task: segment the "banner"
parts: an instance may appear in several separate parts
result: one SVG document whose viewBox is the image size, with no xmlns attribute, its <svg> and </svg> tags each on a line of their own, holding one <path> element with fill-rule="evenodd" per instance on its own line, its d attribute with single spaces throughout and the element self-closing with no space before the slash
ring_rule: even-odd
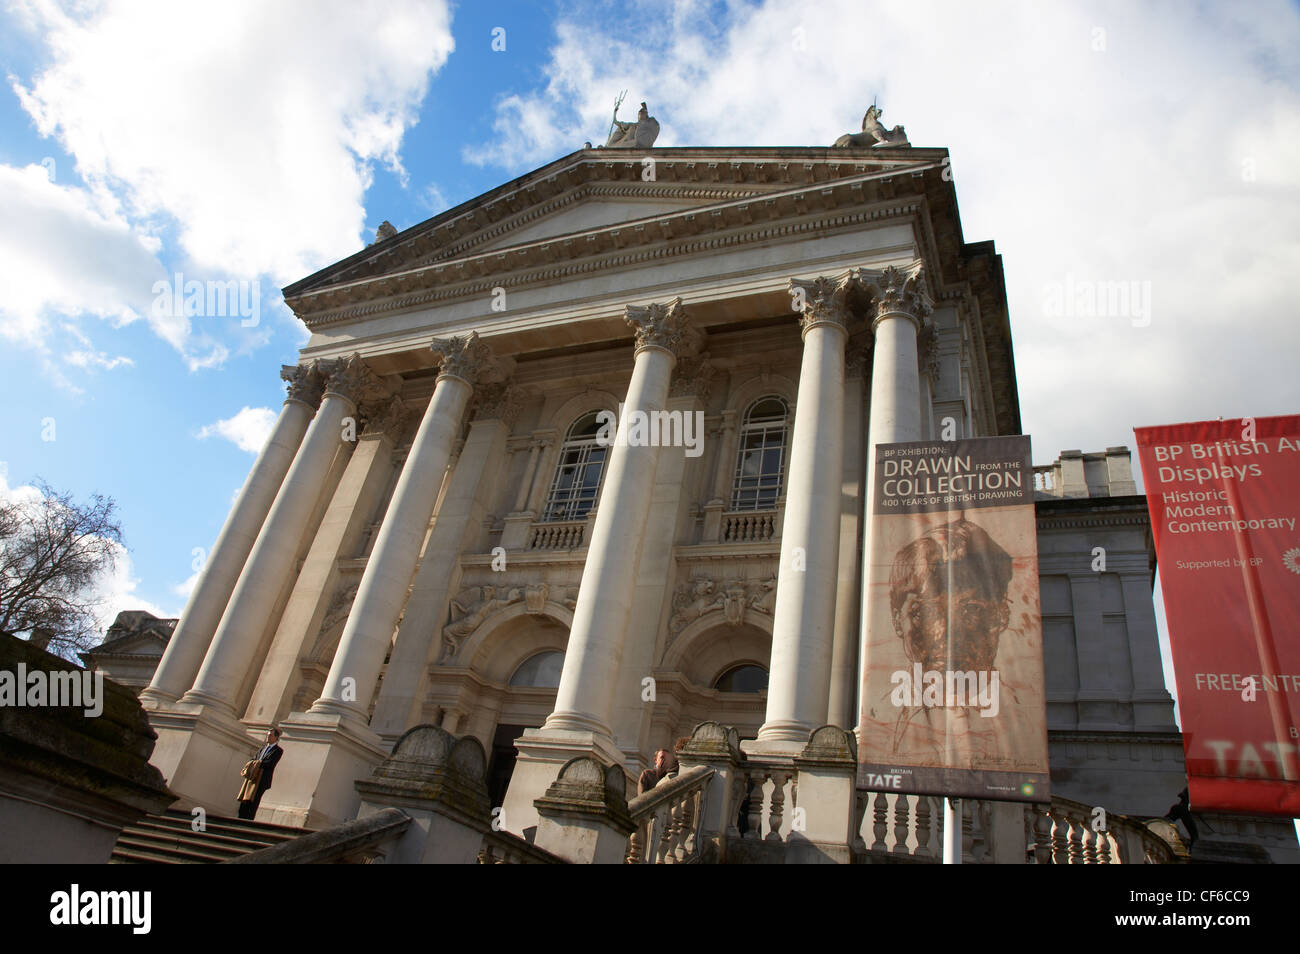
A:
<svg viewBox="0 0 1300 954">
<path fill-rule="evenodd" d="M 1193 423 L 1135 429 L 1158 559 L 1176 679 L 1192 808 L 1300 816 L 1300 784 L 1297 780 L 1298 725 L 1296 714 L 1300 706 L 1300 416 Z"/>
<path fill-rule="evenodd" d="M 1009 437 L 877 445 L 873 486 L 874 514 L 869 530 L 870 547 L 858 786 L 868 790 L 1041 802 L 1050 800 L 1033 480 L 1029 437 Z"/>
</svg>

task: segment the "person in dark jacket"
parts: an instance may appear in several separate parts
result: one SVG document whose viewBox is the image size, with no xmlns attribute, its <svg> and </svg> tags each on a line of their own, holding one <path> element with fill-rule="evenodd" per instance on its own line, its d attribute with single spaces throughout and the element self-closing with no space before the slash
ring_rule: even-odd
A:
<svg viewBox="0 0 1300 954">
<path fill-rule="evenodd" d="M 265 739 L 266 744 L 254 759 L 260 765 L 260 774 L 251 793 L 247 784 L 241 791 L 241 795 L 252 794 L 252 799 L 240 798 L 238 816 L 240 819 L 253 820 L 263 795 L 272 785 L 274 769 L 283 754 L 283 749 L 277 744 L 282 730 L 274 727 L 267 732 Z"/>
</svg>

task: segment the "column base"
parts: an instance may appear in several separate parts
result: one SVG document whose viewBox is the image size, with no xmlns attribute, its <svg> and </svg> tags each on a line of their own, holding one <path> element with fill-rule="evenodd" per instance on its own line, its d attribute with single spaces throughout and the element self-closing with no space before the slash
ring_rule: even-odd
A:
<svg viewBox="0 0 1300 954">
<path fill-rule="evenodd" d="M 177 703 L 168 708 L 148 711 L 148 720 L 158 736 L 150 762 L 166 777 L 168 787 L 180 797 L 172 807 L 183 811 L 199 806 L 214 815 L 235 816 L 238 810 L 237 796 L 242 783 L 240 772 L 244 763 L 255 755 L 261 743 L 244 725 L 223 711 L 202 705 Z"/>
<path fill-rule="evenodd" d="M 152 687 L 147 687 L 139 694 L 138 699 L 142 707 L 148 711 L 154 711 L 171 707 L 179 700 L 180 696 L 175 696 Z"/>
<path fill-rule="evenodd" d="M 810 735 L 818 726 L 789 721 L 766 723 L 760 728 L 757 738 L 740 743 L 740 748 L 745 754 L 790 756 L 799 755 L 808 743 Z"/>
<path fill-rule="evenodd" d="M 575 757 L 590 756 L 606 764 L 625 766 L 624 756 L 609 735 L 590 731 L 544 728 L 528 729 L 515 743 L 518 756 L 500 814 L 504 817 L 500 827 L 522 837 L 526 829 L 539 825 L 539 816 L 534 804 L 535 800 L 542 798 L 557 778 L 563 765 Z"/>
<path fill-rule="evenodd" d="M 356 818 L 361 799 L 353 784 L 358 780 L 365 779 L 387 757 L 388 751 L 381 738 L 350 715 L 312 710 L 293 713 L 279 725 L 282 731 L 280 743 L 284 753 L 276 767 L 272 788 L 267 791 L 259 807 L 257 820 L 276 824 L 319 829 Z"/>
</svg>

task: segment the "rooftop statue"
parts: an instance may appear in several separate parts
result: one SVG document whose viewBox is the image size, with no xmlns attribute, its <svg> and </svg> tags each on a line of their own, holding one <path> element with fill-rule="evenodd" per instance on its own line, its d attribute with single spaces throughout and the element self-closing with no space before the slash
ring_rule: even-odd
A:
<svg viewBox="0 0 1300 954">
<path fill-rule="evenodd" d="M 651 148 L 658 135 L 660 127 L 656 119 L 649 116 L 646 103 L 641 103 L 636 122 L 622 122 L 617 119 L 617 110 L 623 99 L 622 93 L 615 102 L 614 115 L 605 148 L 626 148 L 647 149 Z"/>
<path fill-rule="evenodd" d="M 862 124 L 862 132 L 854 134 L 846 134 L 836 139 L 833 148 L 874 148 L 882 146 L 910 146 L 903 126 L 897 125 L 891 130 L 886 130 L 879 120 L 883 111 L 873 103 L 864 117 Z"/>
</svg>

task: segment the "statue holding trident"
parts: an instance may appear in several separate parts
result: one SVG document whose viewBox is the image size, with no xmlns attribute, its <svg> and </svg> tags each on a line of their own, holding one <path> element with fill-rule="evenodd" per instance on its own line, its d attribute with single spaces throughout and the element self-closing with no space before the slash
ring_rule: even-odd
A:
<svg viewBox="0 0 1300 954">
<path fill-rule="evenodd" d="M 636 122 L 622 122 L 617 119 L 617 111 L 627 93 L 623 90 L 616 99 L 610 131 L 604 148 L 625 148 L 650 149 L 659 133 L 659 123 L 653 117 L 649 116 L 646 103 L 641 103 Z"/>
<path fill-rule="evenodd" d="M 874 101 L 862 120 L 862 132 L 854 134 L 845 134 L 835 141 L 833 148 L 875 148 L 885 146 L 910 146 L 903 126 L 897 125 L 891 130 L 886 130 L 878 119 L 883 112 Z"/>
</svg>

